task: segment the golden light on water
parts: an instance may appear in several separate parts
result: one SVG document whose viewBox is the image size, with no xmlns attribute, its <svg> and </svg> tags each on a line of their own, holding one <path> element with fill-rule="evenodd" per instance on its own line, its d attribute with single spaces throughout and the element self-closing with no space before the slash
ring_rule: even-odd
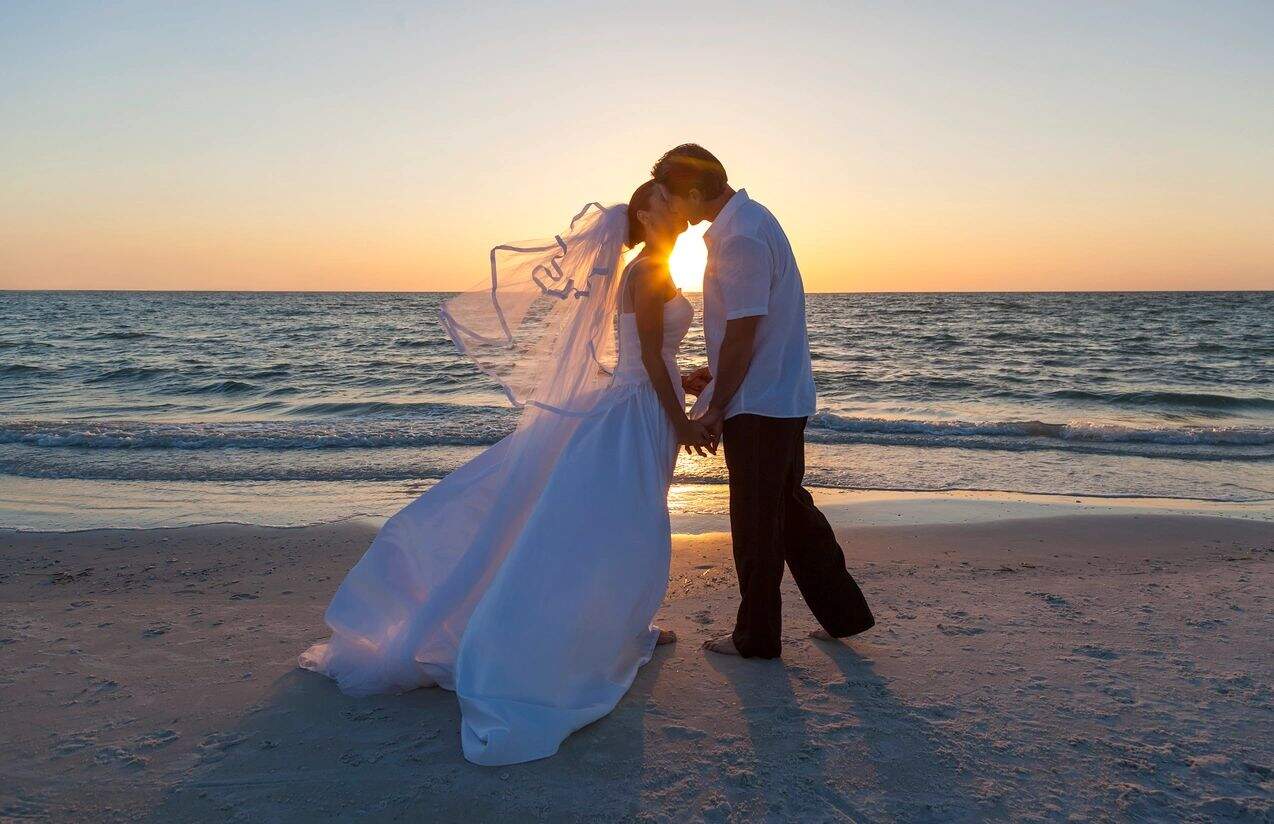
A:
<svg viewBox="0 0 1274 824">
<path fill-rule="evenodd" d="M 709 226 L 709 222 L 703 221 L 697 225 L 691 226 L 678 239 L 669 260 L 672 277 L 678 287 L 687 292 L 701 292 L 707 256 L 707 251 L 703 239 L 703 234 Z"/>
</svg>

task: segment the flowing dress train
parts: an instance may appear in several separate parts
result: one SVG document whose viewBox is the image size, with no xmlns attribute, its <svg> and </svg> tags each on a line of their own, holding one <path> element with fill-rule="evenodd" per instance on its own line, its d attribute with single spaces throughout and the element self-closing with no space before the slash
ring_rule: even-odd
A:
<svg viewBox="0 0 1274 824">
<path fill-rule="evenodd" d="M 676 436 L 642 364 L 634 314 L 618 316 L 618 359 L 605 410 L 569 429 L 549 428 L 564 442 L 521 451 L 511 467 L 510 436 L 448 476 L 389 520 L 341 585 L 325 615 L 333 636 L 303 652 L 299 665 L 334 678 L 343 692 L 358 695 L 403 691 L 434 684 L 456 691 L 462 712 L 461 743 L 466 759 L 491 766 L 550 757 L 570 733 L 610 712 L 631 685 L 639 667 L 650 659 L 658 634 L 650 625 L 666 591 L 671 547 L 667 495 L 677 455 Z M 679 293 L 664 305 L 663 358 L 679 392 L 676 352 L 694 317 L 690 302 Z M 535 460 L 537 453 L 555 456 L 549 461 Z"/>
</svg>

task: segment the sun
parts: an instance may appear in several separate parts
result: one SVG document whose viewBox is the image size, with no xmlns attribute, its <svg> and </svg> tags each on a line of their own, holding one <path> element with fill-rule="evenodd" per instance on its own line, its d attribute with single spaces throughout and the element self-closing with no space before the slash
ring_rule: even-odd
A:
<svg viewBox="0 0 1274 824">
<path fill-rule="evenodd" d="M 675 284 L 684 291 L 693 293 L 702 292 L 703 280 L 707 257 L 707 251 L 703 236 L 710 224 L 705 221 L 695 226 L 690 226 L 678 239 L 669 258 L 670 271 Z M 621 263 L 625 266 L 640 253 L 640 245 L 624 252 Z"/>
<path fill-rule="evenodd" d="M 674 281 L 678 287 L 687 292 L 701 292 L 708 251 L 702 237 L 710 224 L 704 220 L 699 224 L 690 226 L 678 239 L 669 258 L 670 271 Z"/>
</svg>

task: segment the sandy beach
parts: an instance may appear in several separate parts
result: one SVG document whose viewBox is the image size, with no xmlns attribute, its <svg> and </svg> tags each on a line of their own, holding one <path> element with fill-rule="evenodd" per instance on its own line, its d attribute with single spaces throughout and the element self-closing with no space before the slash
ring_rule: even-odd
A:
<svg viewBox="0 0 1274 824">
<path fill-rule="evenodd" d="M 570 737 L 557 757 L 516 767 L 480 768 L 461 759 L 455 696 L 438 688 L 364 699 L 345 698 L 328 679 L 295 668 L 296 654 L 325 633 L 321 617 L 332 591 L 375 533 L 375 522 L 357 521 L 290 529 L 225 525 L 68 533 L 0 533 L 0 820 L 115 821 L 513 820 L 654 821 L 1269 820 L 1274 782 L 1274 632 L 1274 526 L 1267 511 L 1224 513 L 967 496 L 822 498 L 880 623 L 846 645 L 810 641 L 811 620 L 789 579 L 785 587 L 785 651 L 782 661 L 748 661 L 710 656 L 698 644 L 731 627 L 735 587 L 723 517 L 679 516 L 670 587 L 659 621 L 680 634 L 679 644 L 660 649 L 613 714 Z"/>
<path fill-rule="evenodd" d="M 1274 203 L 1273 2 L 693 3 L 0 2 L 0 631 L 0 824 L 323 824 L 327 822 L 743 824 L 1274 823 Z M 823 638 L 790 569 L 833 631 L 869 625 L 859 593 L 840 569 L 828 523 L 876 623 L 851 639 Z M 749 652 L 783 655 L 765 660 L 719 654 L 741 608 L 734 547 L 749 592 L 738 641 Z M 780 539 L 788 568 L 777 600 L 772 542 Z"/>
</svg>

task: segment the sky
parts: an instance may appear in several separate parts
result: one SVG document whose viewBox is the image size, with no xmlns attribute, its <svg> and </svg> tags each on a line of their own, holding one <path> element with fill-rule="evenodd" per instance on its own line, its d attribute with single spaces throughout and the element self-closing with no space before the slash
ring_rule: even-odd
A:
<svg viewBox="0 0 1274 824">
<path fill-rule="evenodd" d="M 554 235 L 586 201 L 624 202 L 666 147 L 694 140 L 718 154 L 731 180 L 776 213 L 792 241 L 808 291 L 1274 289 L 1274 2 L 829 2 L 243 3 L 5 2 L 0 5 L 0 289 L 459 290 L 482 280 L 493 244 Z M 678 260 L 702 258 L 698 236 L 687 236 Z M 683 262 L 676 275 L 690 289 L 697 274 Z"/>
</svg>

